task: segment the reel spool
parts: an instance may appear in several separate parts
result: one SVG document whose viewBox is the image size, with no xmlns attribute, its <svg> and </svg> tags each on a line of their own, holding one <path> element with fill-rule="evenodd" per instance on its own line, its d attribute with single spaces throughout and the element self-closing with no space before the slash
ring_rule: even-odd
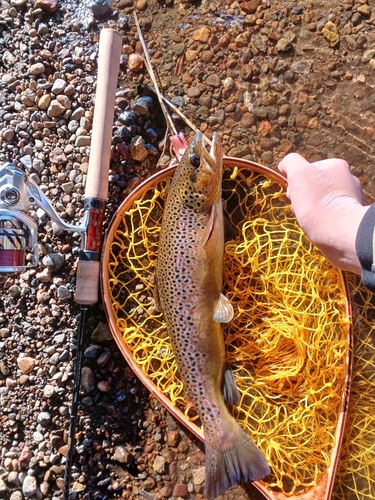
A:
<svg viewBox="0 0 375 500">
<path fill-rule="evenodd" d="M 35 205 L 44 210 L 50 218 L 54 221 L 64 230 L 80 232 L 85 240 L 86 225 L 76 226 L 66 224 L 58 215 L 48 200 L 35 182 L 31 179 L 27 178 L 23 171 L 11 163 L 4 163 L 0 169 L 0 273 L 24 272 L 27 268 L 37 265 L 39 261 L 38 252 L 37 225 L 35 221 L 27 212 Z"/>
<path fill-rule="evenodd" d="M 328 263 L 300 230 L 285 194 L 285 179 L 274 171 L 250 161 L 224 157 L 223 195 L 224 211 L 239 234 L 225 244 L 224 267 L 225 292 L 235 309 L 235 317 L 224 329 L 228 360 L 231 364 L 241 396 L 241 405 L 233 410 L 239 423 L 263 451 L 273 471 L 272 478 L 254 484 L 268 500 L 283 500 L 287 498 L 328 500 L 331 495 L 344 431 L 351 375 L 351 341 L 350 303 L 343 274 Z M 153 275 L 157 257 L 158 236 L 168 185 L 175 169 L 171 167 L 156 174 L 139 186 L 122 204 L 112 219 L 104 242 L 101 277 L 103 301 L 112 333 L 122 353 L 135 373 L 166 408 L 200 439 L 204 439 L 196 412 L 186 401 L 163 318 L 153 307 Z"/>
</svg>

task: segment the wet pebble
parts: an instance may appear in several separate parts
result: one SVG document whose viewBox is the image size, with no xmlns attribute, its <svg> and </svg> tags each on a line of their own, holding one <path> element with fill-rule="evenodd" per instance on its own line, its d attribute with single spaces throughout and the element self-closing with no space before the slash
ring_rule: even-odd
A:
<svg viewBox="0 0 375 500">
<path fill-rule="evenodd" d="M 32 372 L 35 366 L 35 359 L 26 356 L 24 357 L 19 357 L 17 360 L 17 364 L 23 374 L 28 374 Z"/>
<path fill-rule="evenodd" d="M 51 414 L 47 412 L 40 412 L 37 418 L 38 423 L 45 427 L 49 425 L 51 421 Z"/>
<path fill-rule="evenodd" d="M 22 486 L 22 491 L 26 498 L 32 497 L 36 492 L 37 488 L 37 481 L 35 477 L 33 476 L 27 475 L 24 480 Z"/>
<path fill-rule="evenodd" d="M 45 266 L 52 271 L 55 271 L 61 268 L 64 262 L 64 257 L 62 254 L 56 253 L 49 253 L 45 257 L 44 256 L 42 261 L 44 266 Z"/>
<path fill-rule="evenodd" d="M 72 295 L 71 291 L 65 286 L 59 286 L 57 292 L 58 298 L 64 301 L 71 299 Z"/>
<path fill-rule="evenodd" d="M 133 458 L 131 453 L 127 450 L 125 446 L 120 445 L 115 448 L 114 459 L 119 462 L 124 464 L 128 464 L 132 459 Z"/>
</svg>

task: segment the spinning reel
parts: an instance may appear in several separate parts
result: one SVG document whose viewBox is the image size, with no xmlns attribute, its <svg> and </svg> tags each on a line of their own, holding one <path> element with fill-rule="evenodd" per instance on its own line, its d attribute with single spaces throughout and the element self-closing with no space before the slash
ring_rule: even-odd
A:
<svg viewBox="0 0 375 500">
<path fill-rule="evenodd" d="M 64 230 L 78 232 L 85 239 L 87 224 L 76 226 L 65 223 L 59 216 L 37 184 L 31 179 L 26 177 L 23 171 L 11 163 L 5 163 L 0 168 L 0 273 L 24 272 L 29 267 L 37 265 L 39 261 L 38 254 L 37 225 L 34 219 L 27 213 L 33 205 L 40 208 L 56 223 Z"/>
</svg>

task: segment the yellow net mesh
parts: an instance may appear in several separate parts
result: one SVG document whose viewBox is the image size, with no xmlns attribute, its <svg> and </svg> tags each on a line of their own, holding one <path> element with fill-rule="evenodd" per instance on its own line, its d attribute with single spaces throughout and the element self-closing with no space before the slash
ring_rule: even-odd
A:
<svg viewBox="0 0 375 500">
<path fill-rule="evenodd" d="M 232 226 L 237 228 L 237 235 L 226 243 L 224 262 L 225 292 L 234 307 L 235 317 L 225 328 L 227 350 L 241 395 L 241 405 L 234 411 L 237 420 L 264 452 L 273 470 L 273 474 L 266 487 L 290 496 L 296 495 L 305 488 L 314 487 L 330 464 L 330 455 L 336 443 L 335 433 L 345 387 L 349 348 L 349 321 L 347 315 L 345 289 L 341 274 L 326 261 L 300 230 L 288 204 L 283 187 L 276 181 L 252 170 L 225 170 L 223 185 L 224 207 Z M 131 353 L 134 361 L 152 381 L 189 420 L 199 421 L 193 407 L 186 401 L 162 315 L 155 310 L 153 299 L 153 276 L 157 255 L 158 234 L 169 180 L 163 180 L 145 192 L 123 215 L 122 220 L 113 231 L 108 264 L 108 287 L 116 330 L 121 333 L 124 344 Z M 345 484 L 347 473 L 342 469 L 336 499 L 350 498 L 340 492 L 352 486 Z M 353 436 L 362 432 L 360 422 L 351 422 Z M 362 373 L 360 381 L 367 387 L 367 378 Z M 362 476 L 367 480 L 368 464 Z M 373 420 L 370 415 L 365 415 L 368 421 Z M 356 483 L 351 490 L 359 489 Z M 367 359 L 367 352 L 360 355 Z"/>
<path fill-rule="evenodd" d="M 333 499 L 338 500 L 373 500 L 375 496 L 375 296 L 361 285 L 359 279 L 351 274 L 348 283 L 351 297 L 353 326 L 353 373 L 347 421 L 333 493 Z"/>
</svg>

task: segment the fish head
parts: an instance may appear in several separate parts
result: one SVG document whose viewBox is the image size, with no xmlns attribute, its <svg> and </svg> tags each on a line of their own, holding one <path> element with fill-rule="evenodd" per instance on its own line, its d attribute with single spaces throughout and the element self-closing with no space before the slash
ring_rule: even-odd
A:
<svg viewBox="0 0 375 500">
<path fill-rule="evenodd" d="M 199 212 L 207 210 L 221 198 L 222 180 L 222 148 L 219 136 L 216 132 L 213 135 L 210 151 L 207 150 L 204 144 L 204 137 L 201 132 L 197 132 L 185 151 L 178 167 L 178 172 L 176 172 L 178 180 L 178 191 L 181 201 L 187 206 Z"/>
</svg>

